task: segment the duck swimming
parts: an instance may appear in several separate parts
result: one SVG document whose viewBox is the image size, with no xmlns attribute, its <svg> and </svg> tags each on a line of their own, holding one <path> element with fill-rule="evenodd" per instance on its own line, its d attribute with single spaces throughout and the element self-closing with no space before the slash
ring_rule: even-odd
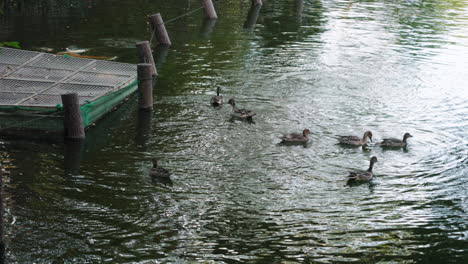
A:
<svg viewBox="0 0 468 264">
<path fill-rule="evenodd" d="M 167 170 L 161 167 L 157 167 L 159 166 L 157 165 L 158 161 L 157 159 L 154 159 L 152 160 L 153 166 L 149 171 L 149 176 L 154 179 L 170 179 L 170 177 L 171 173 Z"/>
<path fill-rule="evenodd" d="M 383 139 L 383 140 L 380 144 L 381 147 L 406 147 L 407 145 L 407 139 L 411 137 L 414 137 L 409 133 L 405 133 L 402 140 L 394 138 Z"/>
<path fill-rule="evenodd" d="M 339 138 L 338 139 L 340 144 L 350 145 L 357 146 L 366 145 L 368 142 L 368 138 L 372 143 L 372 132 L 370 131 L 366 131 L 363 136 L 362 139 L 356 136 L 339 136 Z"/>
<path fill-rule="evenodd" d="M 251 120 L 254 115 L 255 117 L 256 113 L 250 110 L 244 109 L 239 109 L 236 107 L 234 99 L 229 99 L 228 104 L 230 104 L 232 106 L 232 110 L 231 114 L 232 116 L 244 119 L 248 119 Z"/>
<path fill-rule="evenodd" d="M 306 128 L 306 129 L 303 130 L 302 134 L 296 133 L 294 133 L 286 134 L 279 138 L 284 142 L 293 143 L 305 143 L 309 140 L 308 135 L 310 134 L 310 130 Z"/>
<path fill-rule="evenodd" d="M 363 182 L 364 181 L 368 181 L 372 179 L 374 175 L 372 171 L 375 162 L 376 164 L 377 160 L 378 162 L 377 157 L 373 156 L 370 161 L 370 165 L 367 171 L 355 171 L 349 172 L 349 176 L 348 176 L 350 181 L 359 181 Z"/>
<path fill-rule="evenodd" d="M 211 104 L 212 106 L 217 107 L 223 104 L 224 100 L 223 101 L 223 96 L 220 96 L 220 86 L 218 86 L 217 89 L 217 95 L 212 97 L 211 100 Z"/>
</svg>

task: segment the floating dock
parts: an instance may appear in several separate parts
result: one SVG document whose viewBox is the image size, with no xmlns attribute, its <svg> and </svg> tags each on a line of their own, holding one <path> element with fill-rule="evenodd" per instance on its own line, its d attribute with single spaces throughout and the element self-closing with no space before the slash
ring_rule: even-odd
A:
<svg viewBox="0 0 468 264">
<path fill-rule="evenodd" d="M 0 136 L 9 136 L 24 135 L 30 138 L 37 134 L 58 135 L 63 135 L 64 130 L 63 119 L 63 108 L 61 98 L 61 94 L 78 93 L 80 109 L 84 127 L 88 127 L 111 110 L 118 104 L 137 90 L 137 65 L 131 64 L 96 60 L 73 57 L 66 55 L 59 55 L 0 47 Z"/>
</svg>

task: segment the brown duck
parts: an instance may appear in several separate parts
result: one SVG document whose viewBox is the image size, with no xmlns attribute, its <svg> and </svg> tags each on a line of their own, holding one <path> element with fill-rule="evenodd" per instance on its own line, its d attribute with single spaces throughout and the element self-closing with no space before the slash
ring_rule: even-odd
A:
<svg viewBox="0 0 468 264">
<path fill-rule="evenodd" d="M 380 144 L 381 147 L 406 147 L 407 145 L 407 139 L 411 137 L 414 137 L 409 133 L 405 133 L 402 140 L 394 138 L 390 138 L 384 139 L 383 140 Z"/>
<path fill-rule="evenodd" d="M 353 171 L 349 172 L 349 180 L 356 181 L 370 181 L 373 177 L 374 175 L 372 171 L 373 169 L 374 163 L 378 162 L 377 157 L 373 156 L 370 161 L 370 164 L 368 170 L 364 171 Z"/>
<path fill-rule="evenodd" d="M 158 162 L 157 158 L 152 160 L 153 166 L 149 171 L 149 176 L 154 179 L 169 179 L 171 174 L 169 171 L 161 167 L 158 167 Z"/>
<path fill-rule="evenodd" d="M 309 138 L 308 135 L 310 134 L 310 130 L 306 128 L 306 129 L 303 130 L 302 134 L 298 133 L 294 133 L 286 134 L 279 138 L 284 142 L 291 143 L 304 143 L 308 142 Z"/>
<path fill-rule="evenodd" d="M 372 143 L 372 132 L 370 131 L 366 131 L 363 136 L 364 137 L 360 138 L 356 136 L 339 136 L 338 140 L 340 144 L 357 146 L 366 145 L 368 142 L 369 139 Z"/>
<path fill-rule="evenodd" d="M 217 89 L 217 95 L 212 97 L 211 100 L 211 105 L 215 107 L 221 106 L 222 105 L 224 101 L 223 96 L 220 96 L 220 86 L 218 86 Z"/>
<path fill-rule="evenodd" d="M 234 99 L 229 99 L 228 104 L 230 104 L 232 106 L 232 110 L 231 115 L 238 118 L 245 119 L 253 119 L 251 118 L 257 114 L 251 110 L 243 109 L 238 109 L 236 106 Z"/>
</svg>

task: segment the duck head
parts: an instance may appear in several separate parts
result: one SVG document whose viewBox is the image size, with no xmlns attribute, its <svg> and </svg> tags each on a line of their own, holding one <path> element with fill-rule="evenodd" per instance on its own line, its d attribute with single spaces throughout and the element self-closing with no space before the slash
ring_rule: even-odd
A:
<svg viewBox="0 0 468 264">
<path fill-rule="evenodd" d="M 221 88 L 220 86 L 217 86 L 217 96 L 219 96 Z"/>
<path fill-rule="evenodd" d="M 153 168 L 157 168 L 157 166 L 158 160 L 155 158 L 152 159 L 153 167 Z"/>
<path fill-rule="evenodd" d="M 306 136 L 310 134 L 311 133 L 309 129 L 308 130 L 307 128 L 303 130 L 303 136 Z"/>
<path fill-rule="evenodd" d="M 363 139 L 366 140 L 364 139 L 369 138 L 369 139 L 372 143 L 372 138 L 373 136 L 371 131 L 366 131 L 364 134 Z"/>
<path fill-rule="evenodd" d="M 378 161 L 376 156 L 373 156 L 370 161 L 369 169 L 366 171 L 371 172 L 372 172 L 373 167 L 376 162 Z"/>
<path fill-rule="evenodd" d="M 405 133 L 403 137 L 403 141 L 406 142 L 407 139 L 411 137 L 414 137 L 409 133 Z"/>
<path fill-rule="evenodd" d="M 229 104 L 234 107 L 235 106 L 235 102 L 234 99 L 230 98 L 232 99 L 229 99 L 228 104 Z"/>
</svg>

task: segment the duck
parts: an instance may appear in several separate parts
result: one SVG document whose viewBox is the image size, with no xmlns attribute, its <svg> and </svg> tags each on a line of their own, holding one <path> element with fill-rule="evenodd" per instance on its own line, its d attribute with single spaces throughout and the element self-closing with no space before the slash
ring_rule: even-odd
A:
<svg viewBox="0 0 468 264">
<path fill-rule="evenodd" d="M 411 137 L 414 137 L 409 133 L 405 133 L 402 140 L 394 138 L 390 138 L 384 139 L 383 140 L 380 144 L 381 147 L 406 147 L 407 145 L 407 139 Z"/>
<path fill-rule="evenodd" d="M 309 129 L 308 130 L 307 128 L 303 130 L 302 134 L 298 133 L 294 133 L 286 134 L 279 138 L 284 142 L 293 143 L 305 143 L 309 140 L 308 135 L 311 133 Z"/>
<path fill-rule="evenodd" d="M 229 99 L 228 104 L 230 104 L 232 106 L 232 110 L 231 114 L 232 116 L 244 119 L 248 119 L 251 120 L 254 115 L 255 117 L 256 113 L 251 110 L 243 109 L 238 109 L 236 106 L 234 99 Z"/>
<path fill-rule="evenodd" d="M 374 175 L 372 171 L 373 169 L 374 164 L 378 161 L 376 156 L 373 156 L 370 160 L 370 165 L 367 171 L 350 171 L 348 177 L 350 181 L 360 181 L 358 182 L 370 181 L 373 177 Z"/>
<path fill-rule="evenodd" d="M 149 176 L 154 179 L 170 179 L 170 177 L 171 173 L 167 170 L 161 167 L 158 167 L 158 161 L 157 159 L 153 159 L 152 161 L 153 165 L 151 169 L 150 167 L 149 174 Z"/>
<path fill-rule="evenodd" d="M 217 107 L 222 105 L 224 101 L 223 96 L 220 96 L 220 89 L 221 89 L 219 85 L 217 88 L 217 95 L 212 97 L 211 100 L 211 105 L 215 107 Z"/>
<path fill-rule="evenodd" d="M 373 136 L 371 131 L 366 131 L 363 136 L 362 139 L 356 136 L 339 136 L 338 140 L 340 144 L 350 145 L 357 146 L 366 145 L 368 142 L 368 138 L 372 143 L 372 136 Z"/>
</svg>

